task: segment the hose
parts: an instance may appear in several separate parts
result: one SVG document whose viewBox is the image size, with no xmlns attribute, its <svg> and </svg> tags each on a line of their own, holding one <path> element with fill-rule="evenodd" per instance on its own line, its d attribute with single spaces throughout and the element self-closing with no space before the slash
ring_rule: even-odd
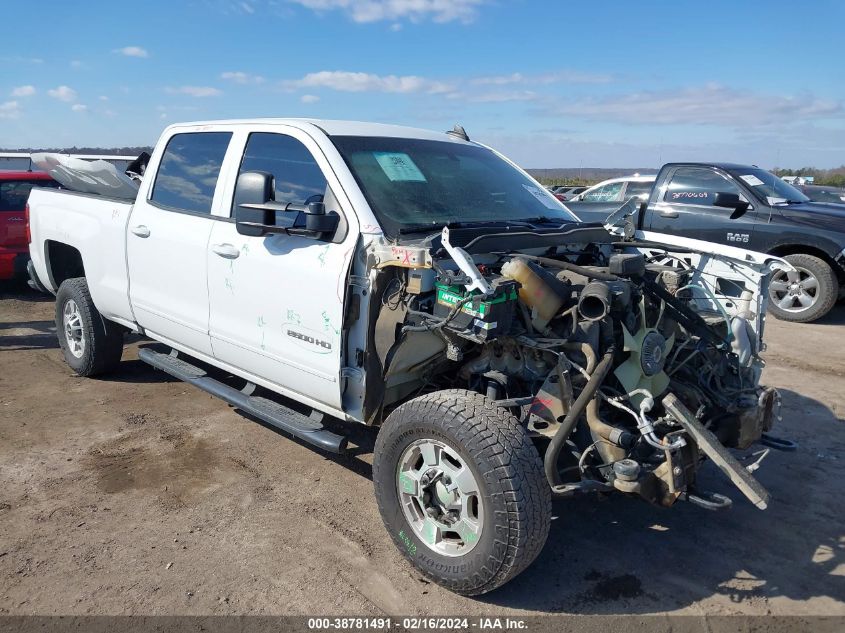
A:
<svg viewBox="0 0 845 633">
<path fill-rule="evenodd" d="M 593 400 L 599 387 L 606 377 L 611 367 L 615 351 L 615 347 L 612 343 L 605 352 L 601 360 L 595 368 L 586 385 L 577 398 L 562 422 L 556 433 L 552 438 L 544 457 L 544 469 L 549 482 L 553 488 L 562 484 L 557 468 L 557 462 L 561 451 L 579 419 L 584 412 L 589 402 Z"/>
<path fill-rule="evenodd" d="M 471 301 L 475 296 L 469 295 L 455 303 L 449 314 L 445 317 L 439 320 L 431 320 L 431 315 L 424 313 L 408 309 L 408 314 L 421 315 L 430 319 L 428 323 L 416 326 L 405 325 L 402 329 L 402 333 L 413 332 L 418 332 L 435 331 L 441 329 L 455 318 L 465 304 Z"/>
<path fill-rule="evenodd" d="M 588 404 L 586 410 L 586 419 L 598 451 L 604 463 L 611 463 L 625 458 L 627 454 L 625 448 L 630 448 L 635 443 L 635 438 L 629 431 L 610 425 L 602 420 L 599 413 L 599 397 L 594 397 Z"/>
</svg>

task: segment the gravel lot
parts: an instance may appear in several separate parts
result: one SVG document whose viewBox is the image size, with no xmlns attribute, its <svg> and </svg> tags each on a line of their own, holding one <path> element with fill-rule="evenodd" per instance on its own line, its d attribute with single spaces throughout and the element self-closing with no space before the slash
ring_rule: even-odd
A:
<svg viewBox="0 0 845 633">
<path fill-rule="evenodd" d="M 772 453 L 757 474 L 774 498 L 769 510 L 761 512 L 747 502 L 709 465 L 702 476 L 709 488 L 734 497 L 734 509 L 714 514 L 683 503 L 668 511 L 621 497 L 557 502 L 550 540 L 538 561 L 514 582 L 480 599 L 464 599 L 425 581 L 394 551 L 378 516 L 370 479 L 370 453 L 374 432 L 357 428 L 352 438 L 363 447 L 356 457 L 329 458 L 238 414 L 223 402 L 154 371 L 137 360 L 138 339 L 128 346 L 119 373 L 102 380 L 77 379 L 63 363 L 55 338 L 52 300 L 17 287 L 0 287 L 0 614 L 528 614 L 532 613 L 845 614 L 845 514 L 842 497 L 845 470 L 844 307 L 838 307 L 824 322 L 811 325 L 768 322 L 765 382 L 783 390 L 784 420 L 775 433 L 800 442 L 798 453 Z"/>
</svg>

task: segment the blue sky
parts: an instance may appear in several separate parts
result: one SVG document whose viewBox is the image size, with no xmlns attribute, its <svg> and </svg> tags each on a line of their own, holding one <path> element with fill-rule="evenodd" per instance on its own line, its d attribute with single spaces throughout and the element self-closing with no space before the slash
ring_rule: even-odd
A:
<svg viewBox="0 0 845 633">
<path fill-rule="evenodd" d="M 845 165 L 845 2 L 837 1 L 592 2 L 508 0 L 148 0 L 141 2 L 3 1 L 0 45 L 0 146 L 117 146 L 153 144 L 165 124 L 180 121 L 267 116 L 301 116 L 390 122 L 444 130 L 460 121 L 474 139 L 493 145 L 526 167 L 653 166 L 672 160 L 726 160 L 787 167 Z"/>
</svg>

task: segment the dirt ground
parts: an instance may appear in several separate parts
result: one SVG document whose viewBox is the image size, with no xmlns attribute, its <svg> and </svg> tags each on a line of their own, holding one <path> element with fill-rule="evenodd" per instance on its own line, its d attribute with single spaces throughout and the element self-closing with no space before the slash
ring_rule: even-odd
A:
<svg viewBox="0 0 845 633">
<path fill-rule="evenodd" d="M 138 340 L 128 346 L 119 372 L 100 381 L 74 377 L 61 359 L 54 334 L 52 298 L 9 286 L 0 288 L 0 614 L 446 614 L 451 615 L 555 613 L 820 614 L 845 615 L 845 517 L 842 495 L 845 472 L 844 306 L 820 323 L 807 326 L 768 321 L 765 382 L 782 390 L 784 419 L 776 433 L 799 442 L 797 453 L 771 453 L 756 475 L 774 496 L 769 510 L 757 511 L 709 465 L 702 476 L 707 487 L 735 498 L 733 510 L 714 514 L 683 503 L 668 511 L 622 497 L 557 502 L 550 539 L 538 561 L 515 581 L 481 599 L 466 599 L 429 584 L 402 559 L 384 532 L 373 496 L 368 450 L 352 457 L 330 458 L 242 416 L 221 401 L 158 373 L 137 360 Z M 353 439 L 371 447 L 374 433 L 360 428 Z"/>
</svg>

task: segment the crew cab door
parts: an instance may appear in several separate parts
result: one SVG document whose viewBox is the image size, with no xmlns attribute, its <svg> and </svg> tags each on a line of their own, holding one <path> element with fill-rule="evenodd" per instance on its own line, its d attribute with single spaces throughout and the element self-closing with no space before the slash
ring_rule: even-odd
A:
<svg viewBox="0 0 845 633">
<path fill-rule="evenodd" d="M 228 176 L 228 216 L 233 217 L 238 198 L 237 176 L 245 172 L 267 172 L 275 177 L 275 201 L 300 203 L 324 201 L 327 211 L 341 214 L 340 226 L 332 239 L 320 241 L 304 236 L 278 233 L 261 236 L 240 235 L 233 220 L 214 223 L 208 250 L 208 287 L 210 302 L 210 332 L 215 359 L 237 368 L 302 401 L 323 404 L 340 410 L 344 303 L 348 273 L 358 235 L 357 225 L 346 197 L 341 204 L 342 188 L 317 143 L 302 130 L 273 126 L 264 131 L 243 132 L 235 141 L 244 147 L 243 157 Z"/>
<path fill-rule="evenodd" d="M 714 206 L 716 193 L 733 193 L 739 195 L 742 200 L 749 201 L 740 188 L 719 169 L 700 166 L 679 166 L 671 169 L 658 190 L 654 192 L 647 212 L 646 223 L 649 230 L 735 246 L 748 246 L 752 239 L 757 213 L 752 206 L 742 213 L 738 213 L 733 209 Z"/>
<path fill-rule="evenodd" d="M 154 181 L 140 193 L 129 218 L 127 240 L 130 298 L 136 321 L 155 338 L 204 355 L 211 356 L 211 344 L 208 332 L 208 316 L 209 304 L 207 280 L 208 243 L 215 220 L 211 212 L 220 199 L 218 177 L 232 132 L 180 132 L 169 139 L 158 166 L 150 165 L 147 173 L 155 174 Z"/>
</svg>

